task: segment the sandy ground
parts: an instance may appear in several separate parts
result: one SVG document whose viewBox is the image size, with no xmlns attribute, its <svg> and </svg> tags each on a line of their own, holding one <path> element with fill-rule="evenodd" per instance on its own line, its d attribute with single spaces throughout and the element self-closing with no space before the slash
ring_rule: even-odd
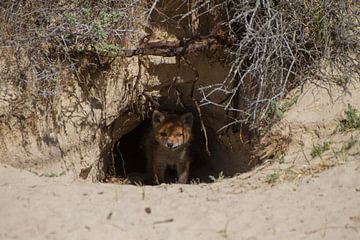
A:
<svg viewBox="0 0 360 240">
<path fill-rule="evenodd" d="M 276 148 L 282 135 L 292 139 L 285 156 L 267 161 L 251 171 L 229 179 L 225 179 L 211 184 L 143 186 L 91 183 L 75 180 L 67 174 L 61 177 L 41 177 L 28 171 L 14 168 L 0 163 L 0 240 L 13 239 L 186 239 L 242 239 L 246 240 L 281 239 L 344 239 L 355 240 L 360 239 L 360 131 L 355 128 L 343 133 L 337 130 L 348 104 L 360 110 L 360 82 L 351 89 L 351 94 L 343 94 L 342 90 L 333 94 L 333 101 L 326 90 L 309 87 L 299 98 L 298 103 L 285 113 L 285 117 L 275 127 L 274 132 L 280 132 L 269 137 L 271 151 Z M 311 152 L 316 144 L 323 144 L 327 140 L 330 146 L 320 157 L 311 157 Z"/>
<path fill-rule="evenodd" d="M 314 176 L 305 177 L 295 181 L 281 183 L 274 186 L 265 184 L 254 189 L 241 185 L 242 178 L 226 179 L 213 184 L 187 185 L 135 186 L 85 183 L 58 178 L 39 177 L 29 172 L 0 164 L 0 239 L 176 239 L 337 239 L 360 239 L 360 161 L 350 161 Z"/>
</svg>

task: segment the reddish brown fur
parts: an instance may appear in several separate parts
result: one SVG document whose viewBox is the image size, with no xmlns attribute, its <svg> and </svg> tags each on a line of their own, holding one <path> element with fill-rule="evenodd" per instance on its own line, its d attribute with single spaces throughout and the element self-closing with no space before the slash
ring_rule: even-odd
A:
<svg viewBox="0 0 360 240">
<path fill-rule="evenodd" d="M 179 183 L 185 183 L 188 181 L 189 169 L 188 145 L 191 138 L 191 131 L 193 118 L 191 113 L 187 113 L 180 116 L 175 114 L 165 116 L 165 115 L 158 111 L 154 111 L 152 118 L 152 130 L 149 135 L 145 145 L 148 169 L 148 174 L 152 181 L 158 184 L 164 182 L 166 166 L 170 165 L 174 165 L 176 168 Z"/>
<path fill-rule="evenodd" d="M 161 145 L 166 146 L 167 143 L 171 143 L 175 145 L 177 144 L 181 145 L 189 141 L 190 135 L 190 130 L 192 129 L 186 128 L 184 127 L 181 122 L 168 122 L 158 127 L 154 133 L 155 138 L 158 142 Z M 164 133 L 167 134 L 163 136 L 159 133 Z"/>
</svg>

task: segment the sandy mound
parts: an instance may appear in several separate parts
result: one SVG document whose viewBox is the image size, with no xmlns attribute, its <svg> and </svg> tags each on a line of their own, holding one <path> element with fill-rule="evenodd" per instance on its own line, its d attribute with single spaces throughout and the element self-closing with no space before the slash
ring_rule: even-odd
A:
<svg viewBox="0 0 360 240">
<path fill-rule="evenodd" d="M 138 186 L 86 183 L 71 179 L 67 176 L 48 175 L 41 176 L 5 165 L 0 165 L 0 220 L 0 239 L 177 239 L 358 239 L 360 235 L 360 157 L 359 130 L 352 129 L 342 132 L 338 130 L 340 122 L 349 104 L 355 108 L 360 110 L 360 95 L 359 86 L 352 86 L 351 95 L 344 95 L 341 91 L 334 92 L 332 101 L 324 89 L 307 86 L 297 103 L 287 112 L 282 120 L 273 129 L 267 140 L 285 138 L 291 140 L 286 153 L 275 160 L 265 160 L 265 163 L 249 172 L 230 179 L 220 179 L 214 184 L 184 185 Z M 314 155 L 314 147 L 321 146 L 327 141 L 329 145 Z M 269 149 L 276 149 L 277 141 L 267 145 Z"/>
<path fill-rule="evenodd" d="M 182 239 L 348 239 L 358 239 L 360 232 L 360 187 L 359 183 L 360 162 L 347 163 L 320 174 L 316 178 L 307 177 L 299 181 L 280 184 L 273 187 L 263 186 L 255 190 L 247 190 L 249 186 L 243 186 L 241 179 L 224 181 L 210 185 L 181 185 L 149 187 L 124 186 L 104 184 L 63 183 L 60 179 L 48 178 L 41 178 L 30 173 L 4 166 L 0 167 L 1 210 L 0 239 Z"/>
</svg>

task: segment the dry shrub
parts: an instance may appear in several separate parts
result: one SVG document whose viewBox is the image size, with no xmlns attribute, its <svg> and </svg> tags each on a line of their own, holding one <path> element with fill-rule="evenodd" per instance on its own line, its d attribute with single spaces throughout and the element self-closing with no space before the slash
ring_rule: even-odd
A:
<svg viewBox="0 0 360 240">
<path fill-rule="evenodd" d="M 320 0 L 295 1 L 273 1 L 267 0 L 245 1 L 224 1 L 221 5 L 228 17 L 223 23 L 227 28 L 228 38 L 236 39 L 236 43 L 226 50 L 231 57 L 229 74 L 225 80 L 218 84 L 200 88 L 203 98 L 201 102 L 203 106 L 208 105 L 217 106 L 227 111 L 232 120 L 227 126 L 244 123 L 257 127 L 267 119 L 273 103 L 280 99 L 292 88 L 302 84 L 309 78 L 314 79 L 323 74 L 319 71 L 322 61 L 332 65 L 333 74 L 327 73 L 327 77 L 319 77 L 320 83 L 330 84 L 335 83 L 345 87 L 350 83 L 351 76 L 359 75 L 359 22 L 359 8 L 356 1 Z M 218 97 L 222 96 L 223 101 L 215 101 Z"/>
<path fill-rule="evenodd" d="M 217 84 L 198 88 L 202 95 L 201 106 L 210 105 L 224 109 L 230 118 L 228 126 L 245 124 L 252 127 L 257 127 L 263 123 L 268 123 L 272 104 L 283 97 L 290 89 L 301 84 L 310 77 L 321 76 L 319 72 L 321 60 L 333 65 L 334 74 L 329 74 L 327 78 L 321 78 L 321 82 L 339 84 L 346 87 L 354 74 L 359 74 L 358 58 L 359 40 L 359 9 L 357 1 L 321 0 L 290 1 L 274 0 L 195 0 L 160 1 L 120 0 L 85 1 L 79 0 L 33 1 L 27 0 L 17 1 L 5 0 L 0 2 L 0 49 L 4 48 L 23 49 L 28 57 L 35 76 L 31 80 L 24 77 L 24 66 L 19 64 L 18 71 L 10 73 L 2 73 L 2 78 L 29 84 L 30 80 L 37 90 L 34 94 L 43 97 L 55 96 L 63 84 L 59 80 L 59 65 L 78 73 L 78 63 L 83 54 L 91 54 L 91 62 L 97 71 L 102 71 L 103 62 L 101 57 L 113 52 L 118 53 L 130 46 L 140 44 L 139 31 L 150 26 L 148 22 L 158 17 L 157 23 L 163 24 L 170 23 L 173 31 L 184 31 L 178 37 L 190 38 L 216 36 L 223 40 L 224 48 L 229 57 L 228 62 L 230 69 L 227 78 Z"/>
<path fill-rule="evenodd" d="M 240 125 L 245 124 L 254 127 L 258 127 L 263 123 L 268 124 L 274 122 L 268 116 L 277 117 L 273 112 L 272 105 L 284 96 L 294 87 L 303 84 L 307 79 L 317 80 L 321 84 L 337 84 L 346 88 L 354 76 L 359 74 L 359 21 L 360 12 L 357 1 L 319 0 L 291 1 L 269 0 L 190 0 L 162 1 L 158 0 L 153 2 L 151 9 L 157 22 L 166 23 L 168 31 L 175 29 L 178 33 L 173 34 L 184 38 L 195 39 L 207 36 L 216 37 L 221 40 L 229 57 L 230 70 L 226 79 L 210 86 L 204 86 L 199 89 L 202 95 L 201 106 L 210 105 L 224 109 L 230 118 L 229 123 L 223 129 L 233 125 Z M 326 69 L 326 75 L 321 72 L 325 63 L 330 67 Z"/>
<path fill-rule="evenodd" d="M 105 54 L 116 49 L 120 49 L 126 46 L 138 32 L 141 27 L 142 15 L 146 13 L 147 8 L 141 1 L 131 0 L 111 1 L 113 0 L 93 1 L 83 1 L 79 0 L 67 1 L 58 0 L 56 1 L 30 1 L 26 0 L 20 1 L 15 1 L 5 0 L 0 3 L 0 19 L 2 23 L 0 27 L 0 47 L 17 49 L 22 48 L 27 48 L 27 56 L 34 58 L 34 63 L 42 59 L 46 61 L 48 65 L 52 65 L 51 61 L 58 60 L 58 58 L 67 64 L 74 64 L 78 60 L 74 57 L 76 53 L 89 51 L 99 54 Z"/>
<path fill-rule="evenodd" d="M 0 68 L 0 74 L 3 80 L 0 85 L 6 91 L 9 86 L 16 86 L 23 93 L 20 102 L 8 101 L 13 109 L 11 115 L 20 114 L 26 110 L 38 112 L 36 108 L 52 108 L 53 98 L 59 96 L 65 85 L 71 85 L 65 73 L 70 73 L 75 77 L 86 93 L 101 83 L 95 83 L 88 79 L 88 74 L 98 73 L 106 70 L 111 60 L 106 56 L 112 52 L 126 47 L 133 42 L 142 26 L 142 17 L 148 11 L 147 6 L 143 1 L 133 0 L 125 0 L 115 1 L 111 0 L 93 1 L 73 0 L 69 1 L 57 0 L 53 1 L 39 0 L 35 1 L 25 0 L 17 1 L 5 0 L 0 2 L 0 58 L 9 59 L 9 63 L 13 66 Z M 46 113 L 52 112 L 45 109 Z M 5 95 L 11 95 L 7 91 Z M 32 103 L 30 105 L 21 102 Z"/>
</svg>

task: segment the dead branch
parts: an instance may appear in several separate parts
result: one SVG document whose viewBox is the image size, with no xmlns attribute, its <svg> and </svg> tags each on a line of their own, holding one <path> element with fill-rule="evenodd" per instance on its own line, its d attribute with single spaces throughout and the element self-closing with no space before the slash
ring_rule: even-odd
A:
<svg viewBox="0 0 360 240">
<path fill-rule="evenodd" d="M 202 131 L 205 141 L 205 148 L 208 155 L 209 157 L 211 154 L 211 153 L 209 149 L 208 138 L 207 130 L 203 120 L 202 114 L 199 102 L 198 101 L 195 97 L 194 95 L 195 91 L 195 88 L 200 76 L 199 77 L 199 73 L 195 67 L 191 64 L 189 60 L 188 60 L 184 57 L 182 57 L 182 60 L 191 68 L 195 75 L 195 78 L 193 79 L 192 86 L 190 94 L 193 102 L 197 111 L 200 122 L 201 127 Z"/>
<path fill-rule="evenodd" d="M 24 67 L 19 66 L 17 70 L 11 73 L 1 72 L 3 79 L 16 79 L 20 86 L 31 85 L 34 91 L 30 93 L 37 99 L 54 97 L 61 89 L 62 83 L 58 77 L 58 65 L 76 72 L 78 56 L 87 51 L 97 54 L 131 57 L 136 55 L 181 56 L 185 54 L 222 48 L 226 54 L 230 68 L 226 79 L 210 86 L 204 86 L 199 89 L 201 95 L 200 106 L 211 105 L 224 109 L 229 117 L 229 126 L 245 123 L 254 127 L 265 121 L 272 121 L 274 116 L 272 106 L 292 88 L 302 84 L 309 78 L 321 79 L 320 84 L 327 83 L 341 85 L 346 89 L 355 75 L 359 76 L 359 32 L 360 16 L 359 7 L 356 1 L 340 1 L 336 0 L 320 1 L 275 1 L 263 0 L 249 1 L 227 0 L 210 0 L 150 1 L 134 0 L 74 1 L 70 4 L 64 4 L 58 1 L 15 1 L 5 0 L 0 2 L 0 50 L 12 48 L 18 53 L 21 48 L 31 61 L 28 66 L 32 73 L 31 80 L 24 78 Z M 178 40 L 170 41 L 142 42 L 139 38 L 145 28 L 152 28 L 154 18 L 163 25 L 168 21 L 170 26 L 175 25 L 184 32 Z M 320 69 L 324 66 L 324 61 L 332 70 L 323 74 Z M 128 49 L 127 43 L 139 43 L 138 48 Z M 22 55 L 16 56 L 21 63 Z"/>
<path fill-rule="evenodd" d="M 167 57 L 178 56 L 195 52 L 219 49 L 231 44 L 232 43 L 224 39 L 219 36 L 212 36 L 210 37 L 204 37 L 196 39 L 181 40 L 165 41 L 167 40 L 148 42 L 143 44 L 139 48 L 133 49 L 126 49 L 118 51 L 118 55 L 121 56 L 130 57 L 138 55 L 153 55 Z"/>
<path fill-rule="evenodd" d="M 197 100 L 194 100 L 194 101 L 199 117 L 202 130 L 205 140 L 205 145 L 206 151 L 209 157 L 211 154 L 211 153 L 209 149 L 208 138 L 207 131 L 203 121 L 202 115 L 201 111 L 200 106 Z"/>
</svg>

